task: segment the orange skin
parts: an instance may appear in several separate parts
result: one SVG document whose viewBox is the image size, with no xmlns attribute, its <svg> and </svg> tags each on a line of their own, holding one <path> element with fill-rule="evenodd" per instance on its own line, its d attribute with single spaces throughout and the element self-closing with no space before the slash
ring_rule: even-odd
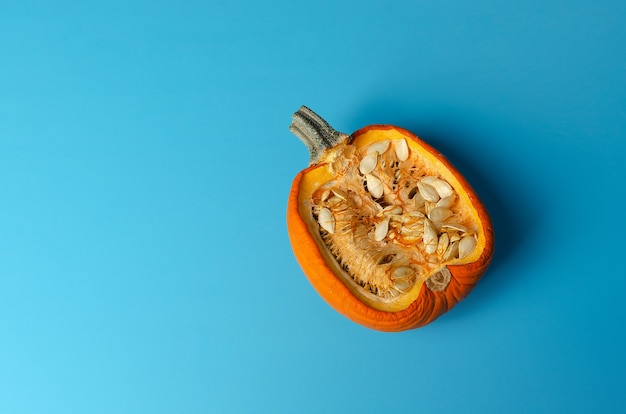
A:
<svg viewBox="0 0 626 414">
<path fill-rule="evenodd" d="M 441 292 L 433 292 L 423 283 L 418 296 L 406 309 L 395 312 L 387 312 L 374 309 L 361 302 L 329 268 L 316 243 L 299 213 L 298 199 L 302 177 L 309 172 L 326 164 L 314 165 L 300 172 L 294 179 L 288 202 L 287 217 L 288 232 L 296 258 L 310 282 L 320 295 L 337 311 L 353 321 L 374 330 L 394 332 L 417 328 L 427 325 L 452 308 L 469 294 L 485 272 L 492 258 L 494 247 L 494 236 L 491 221 L 486 210 L 469 184 L 453 166 L 439 152 L 410 132 L 397 127 L 385 125 L 371 125 L 357 131 L 351 137 L 356 137 L 370 130 L 383 130 L 394 129 L 415 142 L 424 150 L 434 155 L 455 175 L 474 206 L 483 225 L 486 243 L 481 255 L 476 261 L 462 265 L 448 265 L 452 278 L 447 287 Z"/>
</svg>

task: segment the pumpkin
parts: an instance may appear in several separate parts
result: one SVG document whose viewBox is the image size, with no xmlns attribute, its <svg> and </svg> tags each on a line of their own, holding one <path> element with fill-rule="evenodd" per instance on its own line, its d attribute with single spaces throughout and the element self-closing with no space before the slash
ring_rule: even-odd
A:
<svg viewBox="0 0 626 414">
<path fill-rule="evenodd" d="M 303 106 L 294 114 L 290 130 L 308 146 L 311 164 L 294 178 L 289 197 L 287 211 L 287 227 L 294 254 L 304 273 L 322 298 L 340 313 L 358 324 L 380 331 L 400 331 L 421 327 L 435 320 L 466 297 L 486 271 L 493 254 L 494 236 L 491 221 L 485 208 L 467 181 L 439 152 L 407 130 L 391 125 L 369 125 L 349 135 L 338 132 L 312 110 Z"/>
</svg>

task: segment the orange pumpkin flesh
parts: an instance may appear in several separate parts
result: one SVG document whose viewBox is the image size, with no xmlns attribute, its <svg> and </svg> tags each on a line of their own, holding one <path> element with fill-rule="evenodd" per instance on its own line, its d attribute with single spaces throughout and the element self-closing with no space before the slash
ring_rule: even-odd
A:
<svg viewBox="0 0 626 414">
<path fill-rule="evenodd" d="M 306 107 L 302 107 L 295 115 L 291 130 L 302 139 L 311 151 L 311 165 L 295 177 L 289 198 L 287 216 L 288 231 L 295 256 L 314 288 L 336 310 L 355 322 L 370 328 L 383 331 L 400 331 L 424 326 L 449 310 L 467 295 L 485 272 L 493 252 L 493 229 L 486 210 L 468 183 L 441 154 L 410 132 L 394 126 L 374 125 L 363 128 L 349 136 L 337 132 Z"/>
</svg>

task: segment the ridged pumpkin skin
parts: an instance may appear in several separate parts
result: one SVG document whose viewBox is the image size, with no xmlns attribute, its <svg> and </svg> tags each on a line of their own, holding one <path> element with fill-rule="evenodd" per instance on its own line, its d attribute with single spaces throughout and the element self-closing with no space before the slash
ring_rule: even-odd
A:
<svg viewBox="0 0 626 414">
<path fill-rule="evenodd" d="M 447 265 L 452 277 L 449 283 L 443 291 L 435 292 L 422 283 L 417 297 L 404 309 L 397 311 L 383 311 L 372 308 L 361 301 L 331 269 L 309 229 L 300 211 L 302 193 L 309 193 L 312 189 L 303 189 L 303 178 L 317 169 L 326 167 L 325 163 L 315 164 L 300 172 L 294 179 L 288 200 L 287 217 L 288 232 L 295 257 L 312 285 L 323 299 L 337 311 L 353 321 L 371 329 L 390 332 L 401 331 L 421 327 L 433 321 L 452 308 L 460 301 L 465 298 L 484 274 L 492 258 L 494 246 L 494 238 L 492 225 L 486 210 L 469 184 L 453 166 L 436 150 L 409 131 L 394 126 L 384 125 L 371 125 L 357 131 L 350 136 L 351 141 L 355 141 L 364 134 L 380 134 L 382 140 L 389 133 L 399 134 L 416 144 L 420 151 L 430 154 L 442 163 L 448 171 L 452 173 L 460 186 L 457 190 L 467 195 L 476 213 L 476 219 L 480 221 L 485 244 L 481 244 L 482 251 L 473 262 L 460 265 Z"/>
</svg>

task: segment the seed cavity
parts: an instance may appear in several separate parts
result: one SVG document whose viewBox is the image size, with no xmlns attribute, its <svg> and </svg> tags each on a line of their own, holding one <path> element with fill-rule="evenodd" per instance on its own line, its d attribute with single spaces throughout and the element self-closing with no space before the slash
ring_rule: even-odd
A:
<svg viewBox="0 0 626 414">
<path fill-rule="evenodd" d="M 384 300 L 394 300 L 408 293 L 423 281 L 434 292 L 444 290 L 450 281 L 451 274 L 444 265 L 468 257 L 477 247 L 476 226 L 463 203 L 457 201 L 460 196 L 446 180 L 433 174 L 433 168 L 427 168 L 418 154 L 411 151 L 405 138 L 373 142 L 364 152 L 354 148 L 343 151 L 343 159 L 332 161 L 337 178 L 315 192 L 311 198 L 313 217 L 318 221 L 321 239 L 355 287 Z"/>
</svg>

